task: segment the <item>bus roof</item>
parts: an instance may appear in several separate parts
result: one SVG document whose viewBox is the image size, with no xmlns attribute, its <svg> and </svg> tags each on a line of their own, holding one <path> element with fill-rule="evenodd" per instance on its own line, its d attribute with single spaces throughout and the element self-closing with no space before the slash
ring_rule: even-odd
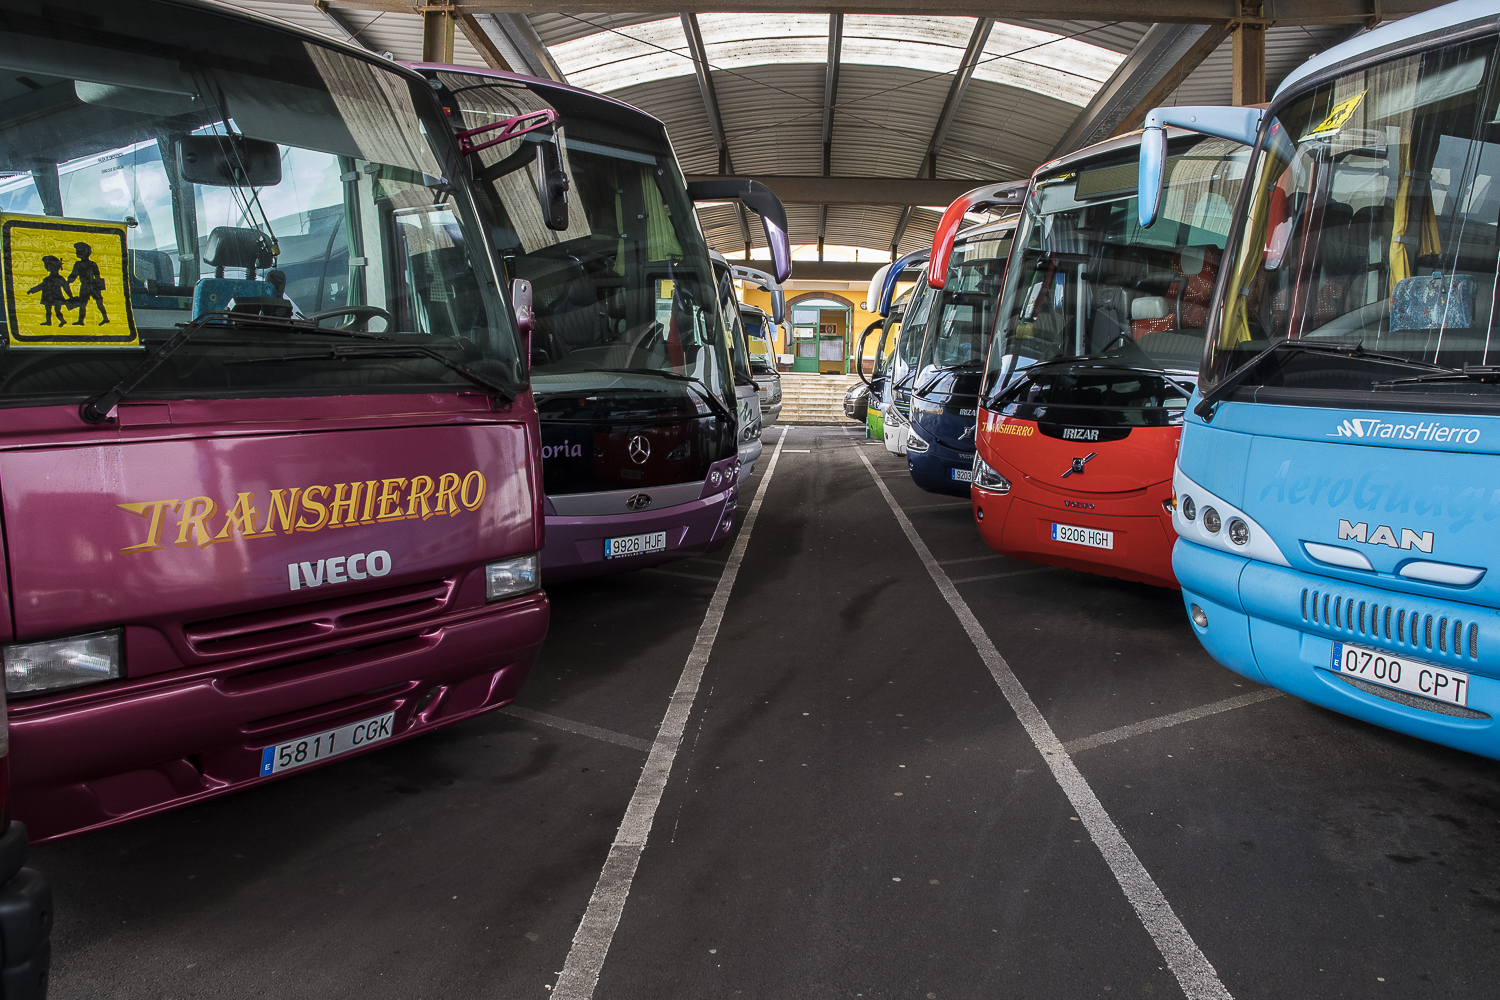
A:
<svg viewBox="0 0 1500 1000">
<path fill-rule="evenodd" d="M 1374 51 L 1393 46 L 1430 34 L 1436 42 L 1444 33 L 1455 33 L 1487 22 L 1494 23 L 1500 20 L 1500 3 L 1495 0 L 1459 0 L 1357 35 L 1309 59 L 1290 73 L 1282 82 L 1275 93 L 1278 98 L 1304 80 L 1317 76 L 1341 64 L 1353 62 Z"/>
</svg>

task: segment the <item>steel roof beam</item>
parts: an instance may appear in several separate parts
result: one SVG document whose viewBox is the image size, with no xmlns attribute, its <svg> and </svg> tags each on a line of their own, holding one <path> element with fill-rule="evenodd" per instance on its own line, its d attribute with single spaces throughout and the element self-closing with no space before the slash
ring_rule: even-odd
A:
<svg viewBox="0 0 1500 1000">
<path fill-rule="evenodd" d="M 490 68 L 514 72 L 527 72 L 500 49 L 495 40 L 480 22 L 477 16 L 466 11 L 461 11 L 456 17 L 458 29 L 481 56 Z"/>
<path fill-rule="evenodd" d="M 928 178 L 935 178 L 937 155 L 960 105 L 967 87 L 978 64 L 994 24 L 992 18 L 978 18 L 967 46 L 958 66 L 954 72 L 954 78 L 936 123 L 924 157 L 923 168 Z"/>
<path fill-rule="evenodd" d="M 360 38 L 358 33 L 342 14 L 332 8 L 326 0 L 314 0 L 313 6 L 338 33 L 342 36 L 343 40 L 371 51 L 376 51 L 368 42 Z"/>
<path fill-rule="evenodd" d="M 982 0 L 828 0 L 810 4 L 802 0 L 739 0 L 730 7 L 743 13 L 840 13 L 973 16 L 1000 19 L 1051 19 L 1116 22 L 1215 24 L 1240 18 L 1239 0 Z M 1279 4 L 1268 11 L 1268 25 L 1362 24 L 1377 14 L 1375 0 L 1300 0 L 1295 4 Z M 572 13 L 617 13 L 623 9 L 638 13 L 674 14 L 723 11 L 726 5 L 690 0 L 633 0 L 627 3 L 608 0 L 570 0 L 566 8 Z M 522 0 L 460 0 L 456 5 L 476 12 L 527 14 L 556 8 Z M 1378 14 L 1382 20 L 1394 19 L 1440 6 L 1443 0 L 1380 0 Z M 341 0 L 341 6 L 410 13 L 414 9 L 408 0 Z"/>
<path fill-rule="evenodd" d="M 914 212 L 913 206 L 908 205 L 902 209 L 890 243 L 890 254 L 892 263 L 898 258 L 900 242 L 908 227 Z"/>
<path fill-rule="evenodd" d="M 487 29 L 491 26 L 496 30 L 487 32 L 511 66 L 513 71 L 541 78 L 549 78 L 560 83 L 567 83 L 566 78 L 526 15 L 522 13 L 475 13 L 476 20 Z M 459 7 L 471 7 L 479 5 L 460 2 Z"/>
<path fill-rule="evenodd" d="M 827 178 L 831 173 L 831 146 L 834 110 L 836 100 L 843 31 L 843 14 L 830 14 L 828 55 L 826 64 L 822 134 L 822 175 Z M 818 259 L 823 260 L 828 208 L 824 203 L 820 208 L 817 237 Z"/>
<path fill-rule="evenodd" d="M 712 70 L 707 55 L 696 13 L 685 13 L 680 15 L 682 26 L 689 48 L 706 113 L 718 152 L 719 171 L 721 175 L 733 175 L 733 164 L 711 74 Z M 745 250 L 745 257 L 749 258 L 752 245 L 751 232 L 743 205 L 736 205 L 736 216 Z"/>
<path fill-rule="evenodd" d="M 784 204 L 925 206 L 940 209 L 960 195 L 974 187 L 977 182 L 972 179 L 945 180 L 881 177 L 828 177 L 754 174 L 755 179 L 769 187 Z M 689 175 L 688 181 L 713 180 L 728 175 Z"/>
<path fill-rule="evenodd" d="M 1050 159 L 1067 154 L 1139 125 L 1146 111 L 1160 103 L 1173 90 L 1227 37 L 1228 27 L 1173 24 L 1156 24 L 1149 29 L 1070 127 L 1048 155 Z"/>
</svg>

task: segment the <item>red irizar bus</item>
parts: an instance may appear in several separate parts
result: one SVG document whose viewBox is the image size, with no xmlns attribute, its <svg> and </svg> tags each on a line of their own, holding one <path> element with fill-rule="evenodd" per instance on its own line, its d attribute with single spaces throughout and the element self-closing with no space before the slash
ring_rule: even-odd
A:
<svg viewBox="0 0 1500 1000">
<path fill-rule="evenodd" d="M 971 501 L 979 531 L 991 547 L 1009 556 L 1165 587 L 1178 587 L 1172 568 L 1172 474 L 1185 408 L 1196 379 L 1213 289 L 1230 225 L 1230 213 L 1244 177 L 1248 148 L 1230 141 L 1175 131 L 1170 140 L 1162 219 L 1150 230 L 1138 225 L 1135 171 L 1140 133 L 1104 142 L 1039 167 L 1027 192 L 1001 297 L 980 396 Z"/>
<path fill-rule="evenodd" d="M 7 0 L 0 65 L 28 85 L 0 88 L 0 241 L 6 333 L 0 356 L 0 486 L 7 562 L 0 627 L 11 740 L 13 811 L 41 841 L 112 824 L 232 791 L 460 720 L 513 700 L 545 635 L 549 606 L 538 585 L 542 540 L 538 426 L 520 329 L 494 260 L 501 225 L 470 197 L 471 166 L 425 79 L 385 59 L 215 6 L 158 0 Z"/>
</svg>

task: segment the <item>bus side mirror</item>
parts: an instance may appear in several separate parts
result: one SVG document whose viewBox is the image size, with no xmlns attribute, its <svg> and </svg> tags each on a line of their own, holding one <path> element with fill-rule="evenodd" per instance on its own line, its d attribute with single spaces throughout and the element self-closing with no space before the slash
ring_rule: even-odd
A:
<svg viewBox="0 0 1500 1000">
<path fill-rule="evenodd" d="M 281 150 L 277 143 L 235 135 L 197 135 L 181 137 L 177 143 L 177 169 L 182 181 L 205 186 L 229 187 L 233 186 L 268 187 L 280 184 L 282 179 Z"/>
<path fill-rule="evenodd" d="M 1264 109 L 1256 107 L 1214 106 L 1155 107 L 1145 118 L 1139 153 L 1138 180 L 1138 216 L 1141 227 L 1150 227 L 1157 219 L 1163 187 L 1167 148 L 1166 127 L 1177 127 L 1253 146 L 1264 116 Z"/>
<path fill-rule="evenodd" d="M 687 188 L 690 199 L 696 201 L 738 200 L 760 217 L 772 260 L 774 277 L 779 284 L 785 282 L 792 273 L 791 251 L 785 210 L 779 198 L 762 183 L 748 178 L 716 178 L 689 182 Z"/>
<path fill-rule="evenodd" d="M 571 184 L 562 164 L 561 154 L 555 139 L 539 143 L 537 147 L 538 187 L 539 199 L 545 224 L 550 230 L 563 231 L 569 227 L 568 193 Z"/>
<path fill-rule="evenodd" d="M 529 364 L 532 346 L 532 338 L 535 322 L 532 284 L 526 279 L 514 279 L 511 288 L 511 298 L 517 330 L 522 340 L 524 352 Z"/>
</svg>

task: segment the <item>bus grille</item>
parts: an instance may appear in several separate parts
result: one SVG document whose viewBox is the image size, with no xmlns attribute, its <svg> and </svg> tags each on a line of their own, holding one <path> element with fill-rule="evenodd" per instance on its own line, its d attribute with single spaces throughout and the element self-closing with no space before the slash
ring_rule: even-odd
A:
<svg viewBox="0 0 1500 1000">
<path fill-rule="evenodd" d="M 1399 602 L 1383 603 L 1343 596 L 1332 592 L 1304 588 L 1301 593 L 1301 612 L 1303 620 L 1333 631 L 1381 640 L 1387 643 L 1419 650 L 1433 650 L 1477 660 L 1479 655 L 1479 625 L 1475 622 L 1467 622 L 1457 615 L 1433 614 L 1402 607 Z"/>
</svg>

